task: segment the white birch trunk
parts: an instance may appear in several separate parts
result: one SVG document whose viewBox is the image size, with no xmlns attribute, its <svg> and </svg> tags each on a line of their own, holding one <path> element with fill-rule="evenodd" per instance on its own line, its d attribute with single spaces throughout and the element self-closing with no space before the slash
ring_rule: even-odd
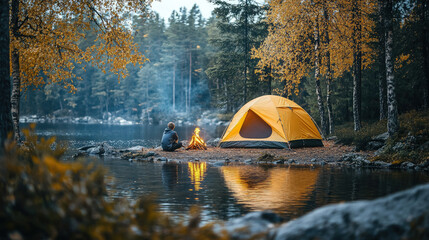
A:
<svg viewBox="0 0 429 240">
<path fill-rule="evenodd" d="M 386 33 L 385 38 L 385 55 L 386 71 L 387 93 L 387 107 L 388 111 L 387 122 L 387 127 L 390 138 L 398 131 L 399 127 L 398 114 L 396 97 L 395 92 L 394 68 L 393 61 L 393 28 L 392 5 L 393 5 L 392 0 L 385 0 L 385 29 Z"/>
<path fill-rule="evenodd" d="M 315 44 L 314 48 L 315 52 L 315 80 L 316 90 L 317 100 L 319 111 L 320 118 L 321 122 L 321 128 L 323 136 L 326 136 L 326 126 L 325 113 L 323 99 L 321 88 L 320 79 L 320 55 L 319 42 L 320 44 L 319 35 L 319 27 L 317 19 L 314 28 L 314 32 Z"/>
</svg>

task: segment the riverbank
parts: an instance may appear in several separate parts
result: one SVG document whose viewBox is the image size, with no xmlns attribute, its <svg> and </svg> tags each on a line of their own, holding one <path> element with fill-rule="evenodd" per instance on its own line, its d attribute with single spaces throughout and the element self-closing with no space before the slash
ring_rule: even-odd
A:
<svg viewBox="0 0 429 240">
<path fill-rule="evenodd" d="M 273 149 L 241 148 L 228 148 L 210 147 L 206 150 L 185 150 L 184 148 L 177 150 L 174 152 L 166 152 L 159 148 L 151 149 L 145 149 L 145 151 L 152 151 L 161 157 L 164 157 L 170 160 L 193 161 L 222 161 L 256 163 L 256 162 L 279 163 L 294 163 L 298 164 L 313 163 L 326 163 L 339 162 L 344 154 L 352 152 L 352 147 L 336 144 L 332 141 L 323 141 L 324 147 L 299 148 L 293 149 Z M 365 156 L 370 156 L 372 152 L 361 152 Z"/>
<path fill-rule="evenodd" d="M 429 171 L 429 161 L 425 161 L 419 164 L 412 163 L 407 161 L 395 163 L 391 163 L 377 160 L 377 151 L 363 151 L 355 152 L 354 147 L 345 145 L 337 144 L 333 141 L 323 141 L 324 147 L 299 148 L 295 149 L 254 149 L 230 148 L 208 147 L 207 150 L 186 150 L 182 148 L 172 152 L 164 152 L 160 147 L 156 148 L 143 148 L 139 146 L 123 150 L 115 154 L 120 155 L 122 159 L 130 161 L 137 161 L 154 162 L 158 161 L 165 162 L 169 161 L 178 162 L 190 162 L 203 161 L 218 165 L 233 163 L 246 164 L 266 164 L 283 165 L 306 166 L 322 166 L 326 165 L 335 167 L 346 166 L 350 167 L 371 168 L 401 169 Z"/>
</svg>

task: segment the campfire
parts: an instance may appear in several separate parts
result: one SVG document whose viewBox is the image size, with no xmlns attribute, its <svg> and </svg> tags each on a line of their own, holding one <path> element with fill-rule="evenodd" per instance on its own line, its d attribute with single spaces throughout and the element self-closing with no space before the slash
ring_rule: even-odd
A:
<svg viewBox="0 0 429 240">
<path fill-rule="evenodd" d="M 196 127 L 194 131 L 194 133 L 188 146 L 186 149 L 187 150 L 191 149 L 202 150 L 207 150 L 207 148 L 206 144 L 203 139 L 199 136 L 200 128 Z"/>
</svg>

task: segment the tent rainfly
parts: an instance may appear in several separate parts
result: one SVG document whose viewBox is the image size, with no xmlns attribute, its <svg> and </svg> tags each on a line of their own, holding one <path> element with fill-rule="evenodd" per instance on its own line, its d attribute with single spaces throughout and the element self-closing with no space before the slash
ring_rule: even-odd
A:
<svg viewBox="0 0 429 240">
<path fill-rule="evenodd" d="M 270 95 L 266 95 L 254 99 L 245 104 L 234 116 L 231 121 L 220 142 L 220 147 L 227 148 L 285 148 L 308 147 L 323 146 L 321 135 L 314 121 L 304 109 L 294 102 L 288 99 L 278 96 Z"/>
</svg>

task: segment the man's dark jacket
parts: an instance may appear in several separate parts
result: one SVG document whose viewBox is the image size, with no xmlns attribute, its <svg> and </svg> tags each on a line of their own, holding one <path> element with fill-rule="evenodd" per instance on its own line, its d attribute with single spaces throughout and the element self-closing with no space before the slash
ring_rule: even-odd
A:
<svg viewBox="0 0 429 240">
<path fill-rule="evenodd" d="M 178 136 L 176 132 L 168 128 L 167 127 L 164 131 L 162 138 L 161 147 L 162 145 L 163 150 L 167 151 L 171 151 L 175 149 L 173 149 L 173 144 L 176 145 L 175 143 L 178 141 Z"/>
</svg>

